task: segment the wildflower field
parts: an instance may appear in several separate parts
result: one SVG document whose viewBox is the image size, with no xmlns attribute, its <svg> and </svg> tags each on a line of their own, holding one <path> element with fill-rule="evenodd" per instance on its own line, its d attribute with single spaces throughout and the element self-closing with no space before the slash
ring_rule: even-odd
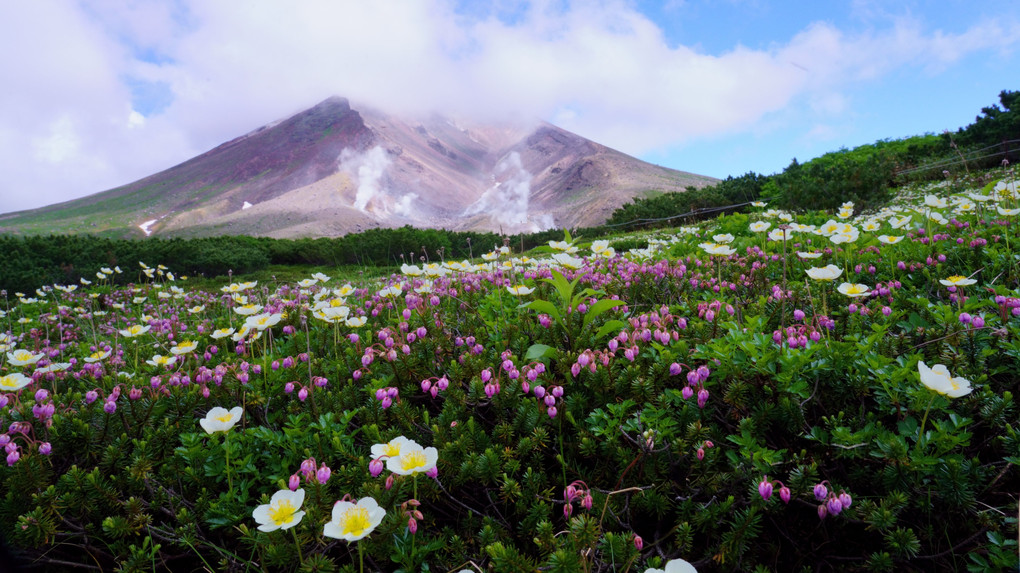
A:
<svg viewBox="0 0 1020 573">
<path fill-rule="evenodd" d="M 225 280 L 220 290 L 191 289 L 169 261 L 118 262 L 84 285 L 46 285 L 31 293 L 6 293 L 0 323 L 0 440 L 7 462 L 0 465 L 0 528 L 11 553 L 27 568 L 51 570 L 561 572 L 738 571 L 1016 571 L 1020 449 L 1015 397 L 1020 381 L 1020 275 L 1016 245 L 1020 201 L 1015 182 L 1004 172 L 988 184 L 943 183 L 905 191 L 889 207 L 862 213 L 849 203 L 835 213 L 786 213 L 761 205 L 696 226 L 618 238 L 570 237 L 522 254 L 502 245 L 473 261 L 421 260 L 384 280 L 350 284 L 319 273 L 290 284 Z"/>
</svg>

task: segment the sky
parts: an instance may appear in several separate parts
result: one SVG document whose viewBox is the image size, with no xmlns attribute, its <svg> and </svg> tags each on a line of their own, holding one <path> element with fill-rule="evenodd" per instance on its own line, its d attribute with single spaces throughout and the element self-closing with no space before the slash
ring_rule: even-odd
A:
<svg viewBox="0 0 1020 573">
<path fill-rule="evenodd" d="M 492 0 L 34 0 L 0 5 L 0 213 L 33 208 L 81 197 L 128 183 L 173 166 L 229 140 L 337 95 L 389 112 L 409 115 L 439 112 L 476 120 L 541 119 L 641 159 L 676 169 L 717 177 L 779 173 L 795 158 L 801 162 L 844 147 L 959 128 L 973 122 L 983 107 L 998 103 L 999 91 L 1020 89 L 1020 13 L 998 0 Z"/>
</svg>

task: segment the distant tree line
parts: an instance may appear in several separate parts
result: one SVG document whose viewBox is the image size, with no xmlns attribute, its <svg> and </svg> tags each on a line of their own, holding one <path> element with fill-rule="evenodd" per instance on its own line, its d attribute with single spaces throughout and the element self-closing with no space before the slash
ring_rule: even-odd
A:
<svg viewBox="0 0 1020 573">
<path fill-rule="evenodd" d="M 1020 91 L 1005 91 L 999 93 L 1000 104 L 983 108 L 972 124 L 953 132 L 883 140 L 849 149 L 841 149 L 800 164 L 795 158 L 781 173 L 765 176 L 752 172 L 736 178 L 730 177 L 711 187 L 664 194 L 634 201 L 615 212 L 608 223 L 617 225 L 630 224 L 651 227 L 676 225 L 679 221 L 668 218 L 694 211 L 715 217 L 720 208 L 759 199 L 768 199 L 770 207 L 816 210 L 834 210 L 846 201 L 853 201 L 858 209 L 879 205 L 888 200 L 892 189 L 909 181 L 937 179 L 1001 165 L 1004 159 L 1015 164 L 1020 158 Z"/>
</svg>

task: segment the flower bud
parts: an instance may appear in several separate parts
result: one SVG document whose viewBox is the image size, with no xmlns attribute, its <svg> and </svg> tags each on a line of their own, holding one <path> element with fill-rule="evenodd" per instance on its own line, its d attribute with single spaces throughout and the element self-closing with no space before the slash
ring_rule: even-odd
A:
<svg viewBox="0 0 1020 573">
<path fill-rule="evenodd" d="M 771 496 L 773 492 L 773 487 L 766 474 L 758 485 L 758 490 L 763 500 L 767 501 Z"/>
<path fill-rule="evenodd" d="M 323 463 L 320 466 L 316 472 L 316 479 L 319 484 L 326 484 L 329 480 L 331 476 L 331 469 Z"/>
<path fill-rule="evenodd" d="M 843 510 L 842 504 L 839 500 L 838 497 L 833 495 L 828 498 L 826 505 L 829 514 L 837 515 Z"/>
<path fill-rule="evenodd" d="M 370 473 L 372 477 L 378 477 L 382 472 L 384 468 L 384 464 L 381 457 L 373 460 L 369 463 L 369 467 Z"/>
<path fill-rule="evenodd" d="M 817 500 L 822 501 L 826 499 L 828 494 L 828 491 L 825 485 L 821 483 L 814 485 L 813 492 Z"/>
<path fill-rule="evenodd" d="M 635 535 L 633 541 L 636 550 L 640 552 L 643 548 L 643 540 L 640 535 Z"/>
<path fill-rule="evenodd" d="M 779 495 L 780 499 L 785 503 L 783 504 L 788 504 L 791 498 L 791 492 L 789 488 L 785 486 L 780 487 L 779 491 Z"/>
<path fill-rule="evenodd" d="M 842 509 L 846 509 L 850 507 L 852 503 L 852 497 L 844 491 L 841 491 L 838 497 L 842 507 Z"/>
<path fill-rule="evenodd" d="M 300 484 L 300 479 L 297 473 L 290 475 L 288 483 L 288 487 L 291 491 L 295 491 L 299 488 Z"/>
</svg>

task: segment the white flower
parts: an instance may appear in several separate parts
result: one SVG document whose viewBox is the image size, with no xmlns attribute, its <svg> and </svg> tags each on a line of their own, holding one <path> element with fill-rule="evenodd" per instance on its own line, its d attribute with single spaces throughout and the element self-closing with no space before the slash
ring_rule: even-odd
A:
<svg viewBox="0 0 1020 573">
<path fill-rule="evenodd" d="M 243 411 L 242 406 L 237 406 L 228 411 L 225 408 L 217 406 L 209 410 L 204 418 L 199 421 L 200 424 L 205 431 L 210 434 L 217 432 L 225 432 L 231 429 L 241 418 Z"/>
<path fill-rule="evenodd" d="M 838 277 L 842 274 L 843 270 L 833 264 L 830 264 L 824 267 L 812 267 L 805 270 L 809 277 L 815 280 L 831 281 Z"/>
<path fill-rule="evenodd" d="M 866 295 L 871 288 L 866 285 L 846 282 L 841 284 L 837 288 L 838 292 L 852 298 L 860 297 Z"/>
<path fill-rule="evenodd" d="M 270 532 L 279 529 L 288 529 L 299 523 L 305 512 L 299 511 L 304 499 L 304 489 L 293 491 L 285 489 L 276 492 L 272 497 L 270 503 L 258 506 L 253 512 L 253 518 L 260 524 L 258 530 L 265 532 Z"/>
<path fill-rule="evenodd" d="M 144 334 L 150 330 L 152 326 L 136 324 L 131 326 L 128 328 L 123 330 L 119 330 L 120 335 L 128 338 L 132 338 Z"/>
<path fill-rule="evenodd" d="M 426 472 L 434 468 L 438 460 L 438 450 L 433 447 L 423 448 L 419 445 L 413 444 L 417 447 L 410 447 L 402 450 L 398 457 L 391 457 L 386 460 L 386 464 L 387 470 L 398 475 L 411 475 L 417 473 Z"/>
<path fill-rule="evenodd" d="M 887 244 L 895 244 L 899 242 L 903 239 L 903 236 L 880 235 L 876 238 L 881 242 Z"/>
<path fill-rule="evenodd" d="M 210 336 L 215 339 L 220 339 L 229 336 L 236 331 L 232 328 L 221 328 L 214 331 Z"/>
<path fill-rule="evenodd" d="M 262 310 L 262 305 L 254 304 L 247 304 L 238 307 L 234 307 L 234 312 L 241 315 L 246 316 L 254 315 Z"/>
<path fill-rule="evenodd" d="M 771 223 L 763 221 L 759 221 L 750 224 L 750 230 L 753 232 L 763 232 L 767 230 L 771 225 Z"/>
<path fill-rule="evenodd" d="M 697 570 L 688 561 L 681 559 L 674 559 L 667 562 L 664 569 L 651 568 L 646 569 L 645 573 L 697 573 Z"/>
<path fill-rule="evenodd" d="M 820 258 L 823 253 L 813 253 L 798 251 L 797 254 L 801 259 L 813 259 Z"/>
<path fill-rule="evenodd" d="M 376 444 L 371 447 L 371 454 L 374 460 L 384 456 L 391 458 L 400 456 L 403 451 L 415 448 L 421 448 L 418 444 L 410 440 L 403 436 L 399 436 L 383 444 Z"/>
<path fill-rule="evenodd" d="M 417 265 L 413 265 L 401 264 L 401 272 L 407 276 L 416 277 L 422 275 L 422 271 Z"/>
<path fill-rule="evenodd" d="M 84 358 L 84 361 L 88 363 L 92 363 L 100 361 L 110 356 L 111 351 L 97 351 Z"/>
<path fill-rule="evenodd" d="M 582 260 L 572 256 L 566 252 L 561 252 L 552 255 L 552 259 L 560 266 L 574 270 L 582 268 L 584 263 Z"/>
<path fill-rule="evenodd" d="M 157 354 L 150 359 L 145 362 L 151 366 L 160 367 L 174 364 L 178 356 L 165 356 Z"/>
<path fill-rule="evenodd" d="M 953 378 L 944 364 L 937 364 L 930 368 L 922 361 L 918 361 L 918 366 L 921 382 L 927 387 L 939 393 L 951 398 L 960 397 L 970 393 L 972 389 L 970 380 L 960 377 Z"/>
<path fill-rule="evenodd" d="M 12 352 L 7 352 L 7 357 L 11 365 L 18 366 L 24 366 L 37 363 L 45 355 L 42 353 L 34 354 L 29 351 L 23 349 L 19 349 Z"/>
<path fill-rule="evenodd" d="M 365 325 L 367 321 L 367 317 L 363 316 L 358 317 L 353 317 L 345 319 L 345 326 L 352 328 L 358 328 Z"/>
<path fill-rule="evenodd" d="M 365 497 L 355 503 L 340 501 L 335 504 L 332 511 L 332 519 L 324 525 L 323 536 L 344 540 L 351 542 L 360 540 L 372 532 L 379 524 L 387 512 L 371 497 Z"/>
<path fill-rule="evenodd" d="M 0 391 L 17 391 L 31 383 L 32 379 L 20 373 L 12 373 L 7 375 L 0 377 Z"/>
<path fill-rule="evenodd" d="M 947 279 L 940 279 L 940 283 L 945 286 L 967 286 L 975 284 L 978 280 L 968 278 L 958 275 L 948 277 Z"/>
<path fill-rule="evenodd" d="M 715 244 L 709 243 L 707 244 L 702 244 L 701 246 L 709 255 L 728 256 L 734 254 L 737 250 L 724 244 Z"/>
<path fill-rule="evenodd" d="M 733 241 L 735 237 L 731 234 L 728 233 L 724 234 L 719 234 L 713 235 L 713 239 L 716 243 L 721 244 L 727 244 Z"/>
<path fill-rule="evenodd" d="M 514 295 L 520 296 L 527 295 L 533 292 L 535 288 L 528 287 L 524 285 L 516 285 L 514 286 L 508 286 L 506 287 L 509 292 Z"/>
<path fill-rule="evenodd" d="M 245 325 L 261 331 L 276 325 L 282 318 L 282 313 L 264 313 L 259 315 L 250 316 L 245 320 Z"/>
<path fill-rule="evenodd" d="M 197 342 L 188 340 L 180 343 L 172 347 L 170 350 L 171 353 L 176 356 L 180 356 L 191 352 L 195 350 L 198 346 Z"/>
</svg>

